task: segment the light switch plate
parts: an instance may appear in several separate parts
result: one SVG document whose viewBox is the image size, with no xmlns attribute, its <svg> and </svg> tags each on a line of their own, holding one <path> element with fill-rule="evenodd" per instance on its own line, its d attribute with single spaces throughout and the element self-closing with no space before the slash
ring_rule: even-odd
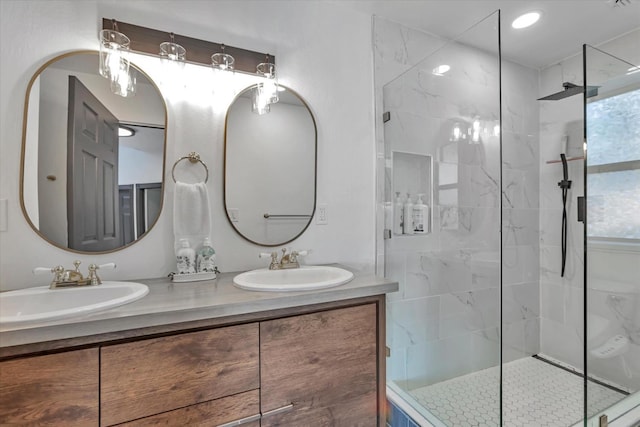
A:
<svg viewBox="0 0 640 427">
<path fill-rule="evenodd" d="M 230 217 L 231 222 L 239 222 L 239 209 L 237 208 L 232 208 L 228 209 L 229 219 Z"/>
<path fill-rule="evenodd" d="M 327 205 L 325 204 L 319 204 L 317 205 L 316 214 L 316 224 L 319 225 L 327 225 L 328 223 L 328 218 Z"/>
</svg>

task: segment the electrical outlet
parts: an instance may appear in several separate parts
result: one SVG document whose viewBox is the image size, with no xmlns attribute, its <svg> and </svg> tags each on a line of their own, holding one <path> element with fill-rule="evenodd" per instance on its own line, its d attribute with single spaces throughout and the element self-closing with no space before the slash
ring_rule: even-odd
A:
<svg viewBox="0 0 640 427">
<path fill-rule="evenodd" d="M 316 216 L 316 224 L 319 225 L 326 225 L 328 224 L 328 220 L 327 205 L 325 204 L 319 204 L 317 205 Z"/>
<path fill-rule="evenodd" d="M 239 209 L 237 208 L 232 208 L 228 209 L 228 214 L 231 221 L 232 222 L 239 222 Z"/>
</svg>

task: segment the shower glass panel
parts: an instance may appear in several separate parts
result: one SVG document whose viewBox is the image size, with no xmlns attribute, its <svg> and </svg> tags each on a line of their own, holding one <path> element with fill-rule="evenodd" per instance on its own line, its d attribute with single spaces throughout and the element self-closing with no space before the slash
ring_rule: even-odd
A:
<svg viewBox="0 0 640 427">
<path fill-rule="evenodd" d="M 384 131 L 384 204 L 386 239 L 384 243 L 384 275 L 400 283 L 400 292 L 389 295 L 387 307 L 387 337 L 390 356 L 387 360 L 388 386 L 435 426 L 500 424 L 500 150 L 500 73 L 499 12 L 496 12 L 422 60 L 383 87 Z"/>
<path fill-rule="evenodd" d="M 609 422 L 630 413 L 635 406 L 635 422 L 640 419 L 640 190 L 640 68 L 585 44 L 584 51 L 586 85 L 598 88 L 596 93 L 587 93 L 585 105 L 586 156 L 585 163 L 586 193 L 586 308 L 586 335 L 585 346 L 587 371 L 586 394 L 588 426 L 599 426 L 601 416 L 605 415 Z M 610 391 L 603 394 L 603 385 Z"/>
</svg>

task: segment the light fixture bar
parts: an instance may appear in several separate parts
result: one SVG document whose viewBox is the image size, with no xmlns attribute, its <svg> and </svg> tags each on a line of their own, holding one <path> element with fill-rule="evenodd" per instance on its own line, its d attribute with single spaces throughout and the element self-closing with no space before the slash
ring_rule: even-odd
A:
<svg viewBox="0 0 640 427">
<path fill-rule="evenodd" d="M 153 29 L 117 21 L 119 31 L 127 35 L 130 40 L 130 50 L 158 57 L 158 46 L 166 40 L 168 32 Z M 216 43 L 193 38 L 177 34 L 173 34 L 175 42 L 186 49 L 186 62 L 194 63 L 210 67 L 212 54 L 220 51 L 220 43 Z M 235 59 L 234 70 L 251 74 L 256 74 L 256 67 L 265 60 L 266 53 L 257 52 L 226 45 L 224 53 L 231 55 Z M 102 24 L 103 29 L 111 29 L 113 20 L 103 17 Z M 275 59 L 274 55 L 269 55 L 270 61 L 275 64 Z"/>
</svg>

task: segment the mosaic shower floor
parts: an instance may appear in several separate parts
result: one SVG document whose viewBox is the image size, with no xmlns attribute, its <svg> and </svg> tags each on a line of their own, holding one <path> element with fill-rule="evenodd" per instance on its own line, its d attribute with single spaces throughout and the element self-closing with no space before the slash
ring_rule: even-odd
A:
<svg viewBox="0 0 640 427">
<path fill-rule="evenodd" d="M 570 427 L 582 418 L 583 404 L 583 379 L 579 376 L 532 357 L 506 363 L 503 368 L 504 382 L 504 404 L 505 412 L 504 427 Z M 417 401 L 449 427 L 499 426 L 499 403 L 498 399 L 499 369 L 495 367 L 413 390 L 409 392 Z M 590 394 L 589 398 L 591 412 L 595 414 L 620 400 L 625 395 L 601 385 L 591 383 L 589 387 Z"/>
</svg>

